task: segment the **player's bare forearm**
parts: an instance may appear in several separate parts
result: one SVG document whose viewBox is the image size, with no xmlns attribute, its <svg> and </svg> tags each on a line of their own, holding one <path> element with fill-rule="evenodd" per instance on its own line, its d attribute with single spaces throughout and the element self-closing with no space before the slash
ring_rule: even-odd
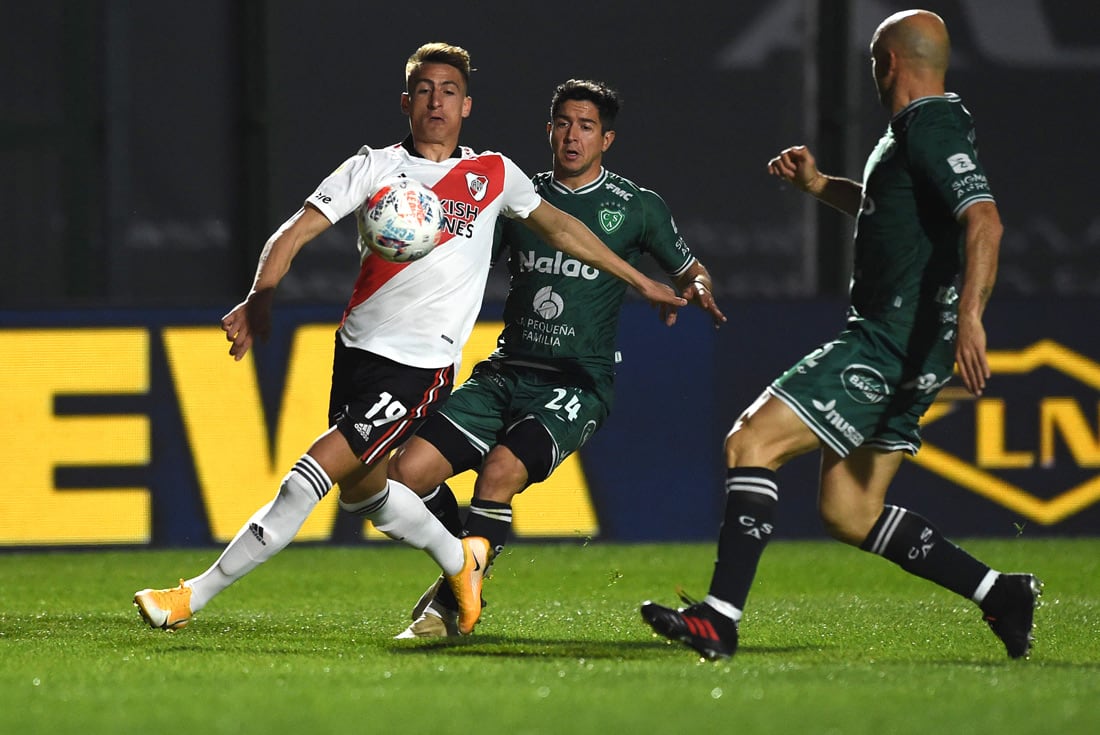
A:
<svg viewBox="0 0 1100 735">
<path fill-rule="evenodd" d="M 965 228 L 965 261 L 958 315 L 956 346 L 956 363 L 965 386 L 973 395 L 981 395 L 991 374 L 986 353 L 986 334 L 982 321 L 985 308 L 991 296 L 996 277 L 999 250 L 1003 227 L 995 204 L 991 202 L 978 202 L 966 209 L 960 218 Z"/>
<path fill-rule="evenodd" d="M 996 206 L 992 201 L 974 203 L 964 211 L 960 218 L 965 228 L 965 259 L 959 308 L 960 313 L 969 313 L 981 317 L 992 293 L 997 273 L 1000 243 L 1003 235 L 1003 226 Z"/>
<path fill-rule="evenodd" d="M 634 287 L 639 282 L 630 278 L 631 274 L 624 269 L 616 267 L 615 260 L 621 260 L 612 252 L 576 218 L 544 201 L 523 222 L 545 242 L 555 248 L 580 260 L 590 266 L 609 273 L 626 281 Z"/>
<path fill-rule="evenodd" d="M 230 355 L 236 360 L 241 360 L 257 339 L 266 340 L 270 332 L 272 302 L 275 288 L 286 274 L 294 257 L 303 246 L 330 226 L 330 221 L 313 206 L 305 206 L 289 219 L 268 239 L 261 253 L 251 289 L 245 300 L 238 304 L 221 319 L 221 326 L 231 344 Z"/>
<path fill-rule="evenodd" d="M 768 172 L 786 181 L 802 191 L 810 194 L 820 201 L 853 217 L 857 216 L 862 202 L 862 185 L 850 179 L 823 174 L 817 169 L 815 158 L 806 146 L 793 146 L 782 151 L 768 162 Z"/>
<path fill-rule="evenodd" d="M 676 294 L 668 285 L 657 283 L 643 274 L 612 251 L 600 240 L 578 219 L 544 201 L 524 221 L 544 242 L 594 268 L 619 278 L 635 289 L 651 303 L 683 307 L 687 302 Z"/>
<path fill-rule="evenodd" d="M 307 204 L 281 225 L 265 244 L 260 256 L 252 288 L 253 291 L 276 287 L 289 270 L 292 261 L 301 248 L 331 226 L 327 217 L 314 207 Z"/>
<path fill-rule="evenodd" d="M 854 218 L 858 215 L 862 202 L 862 185 L 850 179 L 819 174 L 818 178 L 805 190 L 820 201 Z"/>
</svg>

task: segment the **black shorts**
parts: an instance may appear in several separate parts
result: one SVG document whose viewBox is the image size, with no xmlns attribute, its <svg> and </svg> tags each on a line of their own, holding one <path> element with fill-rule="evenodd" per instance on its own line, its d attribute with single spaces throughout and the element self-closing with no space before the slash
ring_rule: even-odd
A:
<svg viewBox="0 0 1100 735">
<path fill-rule="evenodd" d="M 384 457 L 411 436 L 425 419 L 436 411 L 450 395 L 454 378 L 454 365 L 443 368 L 420 368 L 408 366 L 369 352 L 346 346 L 337 333 L 333 362 L 333 371 L 329 405 L 329 425 L 337 428 L 362 462 L 369 465 Z"/>
</svg>

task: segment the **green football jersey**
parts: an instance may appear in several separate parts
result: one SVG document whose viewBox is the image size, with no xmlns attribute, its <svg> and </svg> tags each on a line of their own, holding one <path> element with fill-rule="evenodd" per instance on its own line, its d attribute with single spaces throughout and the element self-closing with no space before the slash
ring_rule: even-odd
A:
<svg viewBox="0 0 1100 735">
<path fill-rule="evenodd" d="M 856 226 L 854 267 L 851 291 L 852 316 L 874 319 L 903 341 L 915 330 L 927 333 L 948 326 L 948 336 L 954 338 L 953 326 L 957 318 L 958 280 L 963 257 L 964 229 L 957 218 L 965 208 L 978 201 L 994 201 L 986 175 L 978 159 L 973 121 L 957 94 L 920 98 L 897 113 L 867 161 L 863 179 L 863 199 Z"/>
<path fill-rule="evenodd" d="M 545 244 L 529 229 L 518 221 L 501 219 L 500 246 L 507 249 L 511 281 L 504 311 L 505 325 L 492 358 L 528 363 L 575 374 L 609 397 L 615 365 L 617 324 L 627 285 L 615 276 L 599 271 Z M 682 274 L 695 259 L 678 232 L 666 204 L 658 195 L 604 169 L 595 181 L 575 191 L 555 181 L 549 171 L 533 176 L 536 191 L 550 203 L 579 219 L 614 252 L 634 266 L 646 252 L 672 277 Z"/>
</svg>

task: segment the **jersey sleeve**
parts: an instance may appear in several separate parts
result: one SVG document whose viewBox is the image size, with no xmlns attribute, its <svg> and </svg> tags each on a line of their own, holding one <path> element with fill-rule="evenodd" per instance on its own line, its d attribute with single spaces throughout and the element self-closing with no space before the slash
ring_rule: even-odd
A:
<svg viewBox="0 0 1100 735">
<path fill-rule="evenodd" d="M 530 178 L 515 163 L 505 156 L 501 156 L 505 169 L 505 181 L 502 214 L 507 217 L 512 218 L 526 219 L 542 202 L 542 198 L 538 195 Z"/>
<path fill-rule="evenodd" d="M 376 178 L 369 149 L 365 149 L 345 161 L 319 184 L 306 203 L 316 207 L 330 222 L 335 223 L 352 212 L 366 200 L 375 187 Z"/>
<path fill-rule="evenodd" d="M 979 161 L 976 149 L 972 141 L 973 136 L 955 120 L 941 116 L 927 121 L 918 121 L 909 132 L 909 156 L 913 171 L 921 175 L 934 189 L 955 218 L 959 217 L 966 208 L 979 201 L 994 201 L 987 177 Z"/>
<path fill-rule="evenodd" d="M 685 241 L 678 231 L 670 211 L 663 199 L 655 192 L 645 189 L 640 189 L 639 196 L 644 209 L 644 248 L 668 275 L 675 277 L 687 270 L 695 260 Z"/>
</svg>

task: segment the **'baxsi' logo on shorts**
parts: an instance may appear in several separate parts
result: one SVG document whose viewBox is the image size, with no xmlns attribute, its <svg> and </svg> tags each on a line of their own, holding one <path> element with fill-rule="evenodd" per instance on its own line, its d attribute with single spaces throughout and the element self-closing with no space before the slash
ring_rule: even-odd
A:
<svg viewBox="0 0 1100 735">
<path fill-rule="evenodd" d="M 845 368 L 841 375 L 841 381 L 848 396 L 858 403 L 870 405 L 878 403 L 891 394 L 882 374 L 870 366 L 859 364 L 853 364 Z"/>
</svg>

